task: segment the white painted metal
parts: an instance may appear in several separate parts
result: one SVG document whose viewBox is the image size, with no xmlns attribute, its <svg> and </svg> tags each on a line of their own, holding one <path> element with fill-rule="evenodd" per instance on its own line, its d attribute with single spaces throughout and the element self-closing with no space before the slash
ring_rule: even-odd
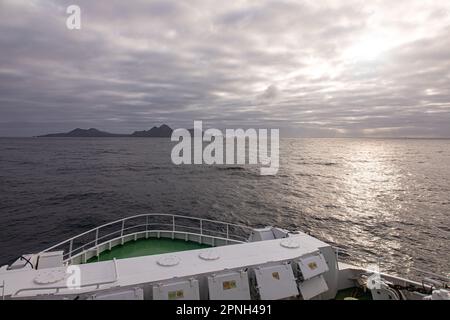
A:
<svg viewBox="0 0 450 320">
<path fill-rule="evenodd" d="M 153 300 L 200 300 L 199 289 L 199 284 L 198 280 L 191 279 L 189 280 L 172 283 L 163 284 L 163 283 L 153 286 Z"/>
<path fill-rule="evenodd" d="M 63 266 L 63 254 L 64 252 L 60 250 L 61 251 L 42 252 L 38 257 L 37 269 L 42 269 L 59 267 Z"/>
<path fill-rule="evenodd" d="M 212 249 L 208 249 L 208 250 L 203 251 L 199 253 L 199 257 L 204 260 L 209 261 L 216 260 L 220 258 L 220 256 L 217 250 Z"/>
<path fill-rule="evenodd" d="M 65 277 L 69 275 L 66 273 L 66 268 L 54 268 L 50 269 L 47 269 L 39 270 L 35 278 L 34 277 L 34 282 L 38 284 L 44 284 L 55 283 L 67 278 Z"/>
<path fill-rule="evenodd" d="M 165 267 L 170 267 L 178 265 L 180 262 L 180 258 L 174 255 L 171 255 L 167 256 L 162 256 L 157 262 L 158 265 Z"/>
<path fill-rule="evenodd" d="M 299 284 L 299 289 L 303 299 L 306 300 L 310 300 L 310 299 L 315 297 L 322 293 L 326 292 L 329 289 L 327 284 L 322 275 L 315 277 L 308 280 L 304 281 Z"/>
<path fill-rule="evenodd" d="M 8 270 L 12 270 L 25 268 L 29 268 L 29 269 L 33 267 L 34 269 L 34 264 L 32 263 L 36 260 L 33 254 L 25 254 L 20 257 L 9 266 L 5 266 Z"/>
<path fill-rule="evenodd" d="M 209 300 L 250 300 L 250 292 L 248 275 L 246 271 L 242 271 L 238 272 L 228 272 L 219 274 L 215 274 L 208 276 L 208 280 Z"/>
<path fill-rule="evenodd" d="M 292 249 L 300 247 L 300 241 L 299 243 L 298 239 L 294 238 L 290 237 L 292 238 L 287 238 L 281 241 L 280 245 L 285 248 L 292 248 Z"/>
<path fill-rule="evenodd" d="M 296 281 L 290 264 L 283 264 L 274 266 L 260 267 L 256 268 L 255 273 L 258 291 L 262 300 L 271 300 L 282 299 L 296 296 L 299 294 Z"/>
<path fill-rule="evenodd" d="M 115 291 L 106 293 L 100 293 L 92 295 L 90 299 L 93 300 L 144 300 L 144 293 L 142 288 L 131 288 L 133 289 L 119 290 Z"/>
<path fill-rule="evenodd" d="M 272 227 L 266 227 L 264 228 L 254 229 L 250 237 L 249 241 L 251 242 L 258 241 L 262 241 L 275 239 L 274 235 L 272 231 Z"/>
<path fill-rule="evenodd" d="M 41 270 L 15 270 L 0 275 L 0 277 L 3 277 L 5 282 L 11 283 L 11 286 L 6 287 L 4 294 L 13 298 L 22 297 L 31 297 L 44 294 L 49 295 L 70 295 L 110 288 L 118 281 L 119 275 L 117 265 L 116 259 L 104 262 L 100 268 L 94 264 L 87 264 L 80 268 L 81 282 L 78 288 L 69 288 L 64 278 L 55 283 L 41 284 L 34 281 L 36 277 Z M 69 267 L 65 267 L 67 275 L 71 274 Z M 54 270 L 49 268 L 44 271 Z"/>
<path fill-rule="evenodd" d="M 442 289 L 438 289 L 440 290 L 433 290 L 431 297 L 431 300 L 450 300 L 450 291 L 448 290 Z"/>
<path fill-rule="evenodd" d="M 302 273 L 303 279 L 306 280 L 310 279 L 327 271 L 328 271 L 328 267 L 325 259 L 321 253 L 317 252 L 312 255 L 304 257 L 300 257 L 298 260 L 298 264 L 300 269 Z"/>
</svg>

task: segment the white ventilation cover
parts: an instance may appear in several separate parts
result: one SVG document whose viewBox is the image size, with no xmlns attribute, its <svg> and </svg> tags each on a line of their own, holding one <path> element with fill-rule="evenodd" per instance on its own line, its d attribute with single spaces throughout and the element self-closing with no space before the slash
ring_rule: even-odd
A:
<svg viewBox="0 0 450 320">
<path fill-rule="evenodd" d="M 216 252 L 218 251 L 212 250 L 207 250 L 200 253 L 199 256 L 202 260 L 208 260 L 206 261 L 216 260 L 220 258 L 220 255 Z"/>
<path fill-rule="evenodd" d="M 49 269 L 45 270 L 45 269 L 39 271 L 37 275 L 34 279 L 34 282 L 38 284 L 49 284 L 58 282 L 66 278 L 67 274 L 65 268 L 60 268 L 56 269 Z"/>
<path fill-rule="evenodd" d="M 179 264 L 180 260 L 181 259 L 176 256 L 172 256 L 166 256 L 161 258 L 157 261 L 158 265 L 166 267 L 175 266 Z"/>
<path fill-rule="evenodd" d="M 299 239 L 291 238 L 285 238 L 287 239 L 283 239 L 280 243 L 281 246 L 285 248 L 292 249 L 298 248 L 300 247 L 300 243 Z"/>
</svg>

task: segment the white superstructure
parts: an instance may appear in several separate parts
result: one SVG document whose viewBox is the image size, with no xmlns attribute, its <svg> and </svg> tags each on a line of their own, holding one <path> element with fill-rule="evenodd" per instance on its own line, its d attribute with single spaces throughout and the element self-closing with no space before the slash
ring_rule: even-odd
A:
<svg viewBox="0 0 450 320">
<path fill-rule="evenodd" d="M 143 215 L 120 220 L 94 229 L 80 236 L 84 237 L 94 233 L 95 239 L 81 244 L 81 249 L 75 247 L 82 237 L 77 236 L 40 253 L 27 255 L 10 266 L 0 267 L 0 293 L 3 299 L 177 299 L 245 300 L 252 299 L 334 299 L 340 290 L 357 288 L 371 292 L 372 298 L 399 299 L 445 299 L 447 282 L 441 280 L 441 286 L 423 285 L 415 282 L 381 274 L 373 287 L 367 284 L 373 275 L 366 270 L 339 263 L 336 250 L 330 245 L 302 232 L 294 232 L 272 227 L 258 229 L 201 219 L 166 215 Z M 151 241 L 162 239 L 200 243 L 208 246 L 203 248 L 95 262 L 95 258 L 119 246 L 123 248 L 134 241 Z M 118 224 L 119 230 L 102 236 L 102 231 Z M 247 241 L 241 240 L 243 229 L 247 234 Z M 144 223 L 129 223 L 141 219 Z M 433 294 L 433 289 L 443 290 Z M 69 251 L 60 249 L 68 246 Z M 199 226 L 194 231 L 196 222 Z M 404 292 L 399 287 L 406 288 Z"/>
</svg>

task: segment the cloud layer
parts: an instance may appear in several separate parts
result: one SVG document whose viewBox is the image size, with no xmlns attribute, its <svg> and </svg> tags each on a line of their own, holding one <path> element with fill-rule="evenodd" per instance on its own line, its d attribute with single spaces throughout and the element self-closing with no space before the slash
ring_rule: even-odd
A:
<svg viewBox="0 0 450 320">
<path fill-rule="evenodd" d="M 0 7 L 0 136 L 25 136 L 92 126 L 115 132 L 128 132 L 162 123 L 177 127 L 191 127 L 193 119 L 204 120 L 207 125 L 217 127 L 279 127 L 286 136 L 393 136 L 450 137 L 450 2 L 413 0 L 391 1 L 244 1 L 172 1 L 116 0 L 76 1 L 81 8 L 82 30 L 67 30 L 66 25 L 66 8 L 75 1 L 49 0 L 2 0 Z"/>
</svg>

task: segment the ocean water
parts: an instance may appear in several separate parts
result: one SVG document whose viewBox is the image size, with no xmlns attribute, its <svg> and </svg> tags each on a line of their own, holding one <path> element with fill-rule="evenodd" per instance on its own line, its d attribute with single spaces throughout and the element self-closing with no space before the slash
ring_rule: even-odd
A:
<svg viewBox="0 0 450 320">
<path fill-rule="evenodd" d="M 272 225 L 294 230 L 299 229 L 328 242 L 356 253 L 344 257 L 351 262 L 379 262 L 383 270 L 405 276 L 418 277 L 418 268 L 448 275 L 450 271 L 450 140 L 396 139 L 282 139 L 280 144 L 280 170 L 276 176 L 260 176 L 255 166 L 212 166 L 194 165 L 174 166 L 170 160 L 172 143 L 165 139 L 131 138 L 25 138 L 1 138 L 0 143 L 0 266 L 23 254 L 38 251 L 58 242 L 106 222 L 132 215 L 155 212 L 179 214 L 257 226 Z"/>
</svg>

